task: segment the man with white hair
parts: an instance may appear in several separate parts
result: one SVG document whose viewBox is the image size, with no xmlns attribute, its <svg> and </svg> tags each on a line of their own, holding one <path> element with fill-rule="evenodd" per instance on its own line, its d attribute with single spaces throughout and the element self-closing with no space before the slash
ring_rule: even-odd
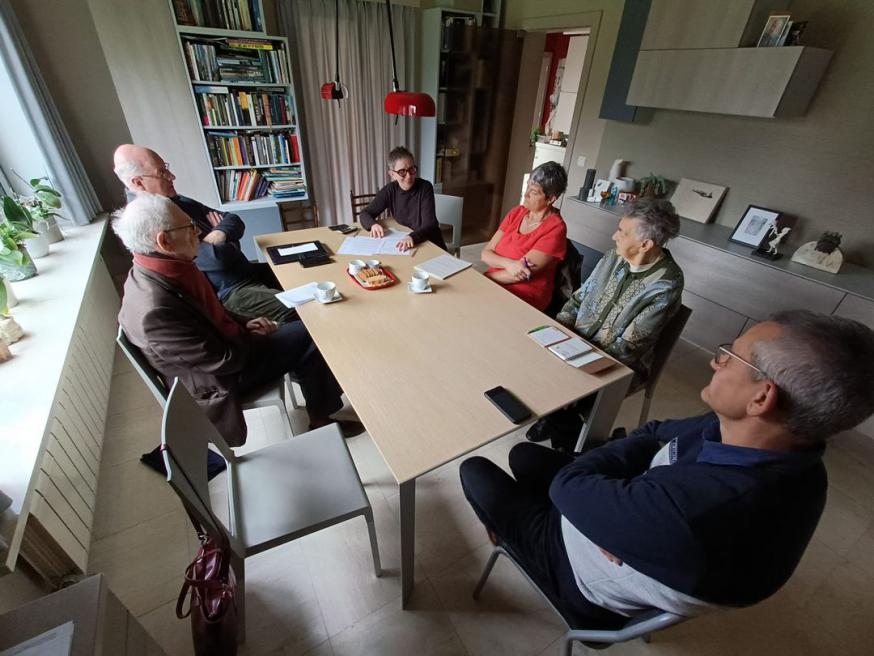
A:
<svg viewBox="0 0 874 656">
<path fill-rule="evenodd" d="M 718 346 L 711 361 L 712 379 L 700 394 L 713 412 L 695 418 L 648 423 L 630 435 L 575 457 L 529 443 L 518 444 L 508 454 L 512 477 L 486 458 L 472 457 L 460 465 L 464 493 L 494 541 L 505 545 L 547 593 L 580 627 L 615 627 L 651 607 L 690 617 L 720 608 L 750 606 L 771 596 L 790 578 L 818 524 L 826 499 L 827 478 L 822 459 L 827 437 L 854 427 L 874 413 L 874 330 L 851 320 L 804 311 L 786 311 L 756 325 L 730 344 Z"/>
<path fill-rule="evenodd" d="M 189 216 L 196 226 L 201 241 L 195 261 L 198 268 L 204 273 L 225 307 L 234 312 L 251 318 L 265 316 L 280 323 L 298 320 L 296 310 L 287 308 L 274 297 L 277 291 L 275 279 L 266 265 L 250 262 L 242 252 L 239 242 L 245 232 L 245 225 L 237 214 L 215 210 L 195 200 L 178 194 L 175 188 L 175 176 L 166 162 L 151 149 L 131 144 L 122 144 L 114 152 L 114 171 L 129 191 L 136 193 L 151 193 L 168 198 Z"/>
<path fill-rule="evenodd" d="M 264 317 L 249 319 L 235 315 L 222 306 L 205 276 L 193 263 L 199 247 L 196 224 L 168 198 L 143 192 L 116 214 L 112 227 L 135 258 L 125 286 L 119 321 L 128 337 L 169 383 L 177 376 L 213 422 L 229 445 L 237 446 L 245 442 L 247 432 L 238 396 L 289 373 L 299 383 L 305 397 L 311 429 L 331 423 L 330 415 L 342 409 L 342 390 L 300 321 L 280 325 Z M 341 430 L 348 436 L 364 432 L 359 422 L 339 422 Z"/>
</svg>

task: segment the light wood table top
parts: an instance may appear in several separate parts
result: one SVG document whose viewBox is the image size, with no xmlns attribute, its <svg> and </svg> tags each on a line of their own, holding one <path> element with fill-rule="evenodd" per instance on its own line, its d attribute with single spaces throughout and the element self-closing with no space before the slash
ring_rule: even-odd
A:
<svg viewBox="0 0 874 656">
<path fill-rule="evenodd" d="M 502 384 L 539 417 L 633 373 L 620 363 L 594 376 L 573 368 L 530 339 L 526 333 L 539 325 L 560 325 L 470 267 L 442 282 L 432 278 L 432 294 L 412 294 L 407 287 L 414 265 L 445 253 L 429 242 L 420 245 L 413 256 L 375 256 L 399 278 L 399 284 L 379 290 L 363 290 L 346 274 L 347 264 L 357 256 L 333 255 L 334 263 L 307 269 L 296 263 L 271 266 L 283 288 L 288 289 L 312 282 L 333 281 L 345 299 L 332 304 L 308 303 L 298 308 L 298 312 L 398 483 L 404 483 L 518 428 L 486 399 L 484 391 Z M 259 248 L 318 239 L 336 254 L 346 236 L 324 228 L 256 236 Z"/>
</svg>

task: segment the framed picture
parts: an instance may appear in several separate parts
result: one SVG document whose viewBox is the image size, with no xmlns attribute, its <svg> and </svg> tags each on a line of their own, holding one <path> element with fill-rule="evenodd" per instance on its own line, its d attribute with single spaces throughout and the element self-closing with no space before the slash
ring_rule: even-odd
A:
<svg viewBox="0 0 874 656">
<path fill-rule="evenodd" d="M 682 217 L 703 223 L 710 222 L 725 193 L 727 188 L 722 186 L 690 179 L 682 178 L 679 183 L 671 199 L 677 213 Z"/>
<path fill-rule="evenodd" d="M 774 14 L 769 17 L 764 29 L 757 44 L 757 47 L 777 47 L 782 45 L 786 37 L 790 24 L 790 14 Z"/>
<path fill-rule="evenodd" d="M 601 202 L 602 198 L 601 194 L 609 192 L 612 184 L 609 180 L 598 179 L 591 191 L 590 196 L 590 201 L 595 202 Z"/>
<path fill-rule="evenodd" d="M 771 229 L 777 225 L 782 213 L 777 211 L 750 205 L 744 213 L 731 235 L 729 241 L 757 248 L 761 245 L 764 239 Z"/>
<path fill-rule="evenodd" d="M 800 46 L 802 35 L 807 25 L 807 21 L 790 21 L 786 37 L 782 45 L 789 46 Z"/>
</svg>

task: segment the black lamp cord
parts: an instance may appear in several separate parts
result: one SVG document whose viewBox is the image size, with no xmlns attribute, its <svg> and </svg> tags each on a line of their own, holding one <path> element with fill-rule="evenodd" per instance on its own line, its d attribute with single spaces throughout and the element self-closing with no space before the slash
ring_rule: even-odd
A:
<svg viewBox="0 0 874 656">
<path fill-rule="evenodd" d="M 390 0 L 386 0 L 386 8 L 388 20 L 390 39 L 393 73 L 393 91 L 397 92 L 400 90 L 395 58 L 395 48 L 393 34 L 393 30 L 391 13 Z"/>
<path fill-rule="evenodd" d="M 339 68 L 339 0 L 335 0 L 335 66 L 336 70 L 335 81 L 335 87 L 339 90 L 341 86 Z"/>
</svg>

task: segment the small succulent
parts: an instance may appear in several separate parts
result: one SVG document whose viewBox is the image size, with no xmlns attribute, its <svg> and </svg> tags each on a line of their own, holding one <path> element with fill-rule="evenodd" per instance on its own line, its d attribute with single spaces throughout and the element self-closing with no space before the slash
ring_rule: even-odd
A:
<svg viewBox="0 0 874 656">
<path fill-rule="evenodd" d="M 830 254 L 836 250 L 840 244 L 842 239 L 842 234 L 835 232 L 830 232 L 826 231 L 819 239 L 816 244 L 815 250 L 826 254 Z"/>
<path fill-rule="evenodd" d="M 655 175 L 652 173 L 640 180 L 641 191 L 641 195 L 658 198 L 663 198 L 667 192 L 668 183 L 664 177 Z"/>
</svg>

